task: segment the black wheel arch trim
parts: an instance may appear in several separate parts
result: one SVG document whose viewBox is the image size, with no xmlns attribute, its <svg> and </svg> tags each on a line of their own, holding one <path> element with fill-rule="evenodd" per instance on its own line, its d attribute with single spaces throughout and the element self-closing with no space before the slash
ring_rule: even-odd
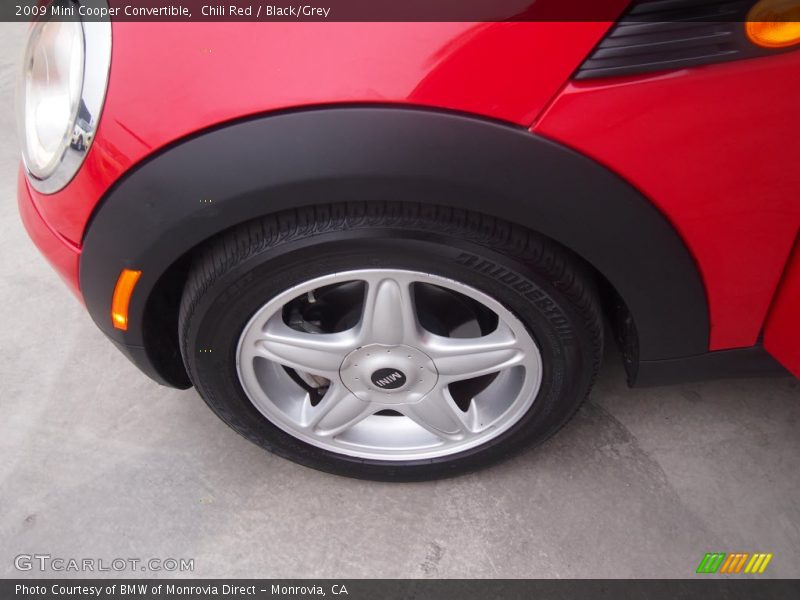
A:
<svg viewBox="0 0 800 600">
<path fill-rule="evenodd" d="M 635 323 L 637 360 L 655 361 L 702 354 L 708 351 L 709 321 L 704 285 L 692 256 L 671 224 L 639 191 L 596 161 L 525 129 L 477 117 L 435 110 L 393 107 L 358 107 L 318 108 L 258 116 L 202 132 L 166 148 L 130 170 L 104 195 L 85 233 L 80 262 L 80 284 L 86 305 L 94 321 L 115 344 L 136 349 L 125 353 L 143 370 L 159 382 L 184 388 L 188 383 L 177 348 L 155 347 L 143 332 L 145 307 L 161 276 L 189 251 L 221 231 L 254 218 L 287 209 L 325 203 L 378 200 L 422 202 L 476 211 L 523 225 L 563 244 L 596 268 L 622 297 Z M 116 278 L 124 267 L 143 271 L 131 300 L 127 332 L 112 328 L 110 305 Z"/>
</svg>

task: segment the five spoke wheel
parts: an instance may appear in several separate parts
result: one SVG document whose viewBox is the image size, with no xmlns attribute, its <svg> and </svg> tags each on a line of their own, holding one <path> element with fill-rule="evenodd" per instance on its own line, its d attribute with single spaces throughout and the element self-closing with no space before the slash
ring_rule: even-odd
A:
<svg viewBox="0 0 800 600">
<path fill-rule="evenodd" d="M 285 431 L 317 447 L 357 457 L 390 460 L 412 460 L 445 456 L 477 446 L 507 430 L 526 413 L 535 399 L 541 380 L 541 358 L 537 345 L 523 324 L 509 311 L 482 291 L 449 279 L 425 273 L 389 268 L 338 273 L 314 279 L 288 290 L 267 303 L 253 316 L 241 335 L 237 351 L 237 368 L 244 391 L 261 413 Z"/>
</svg>

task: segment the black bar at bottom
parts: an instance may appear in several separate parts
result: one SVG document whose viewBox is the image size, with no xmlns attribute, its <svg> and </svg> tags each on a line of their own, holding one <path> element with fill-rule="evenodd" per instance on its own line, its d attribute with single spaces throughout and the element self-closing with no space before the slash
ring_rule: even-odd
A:
<svg viewBox="0 0 800 600">
<path fill-rule="evenodd" d="M 699 577 L 691 580 L 480 580 L 451 579 L 447 580 L 356 579 L 286 580 L 254 579 L 163 579 L 159 580 L 71 579 L 56 579 L 0 580 L 0 596 L 3 600 L 27 598 L 34 600 L 45 598 L 56 600 L 84 600 L 88 598 L 100 600 L 200 599 L 255 600 L 303 600 L 321 598 L 332 600 L 436 600 L 453 598 L 459 600 L 564 600 L 574 598 L 598 600 L 640 599 L 657 600 L 721 599 L 732 600 L 781 600 L 800 597 L 800 580 L 773 580 L 748 577 L 723 579 Z"/>
</svg>

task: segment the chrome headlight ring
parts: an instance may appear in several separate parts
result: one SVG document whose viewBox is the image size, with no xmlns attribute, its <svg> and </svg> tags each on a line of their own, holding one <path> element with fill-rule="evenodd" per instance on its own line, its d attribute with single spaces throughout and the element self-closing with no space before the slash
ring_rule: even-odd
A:
<svg viewBox="0 0 800 600">
<path fill-rule="evenodd" d="M 45 17 L 32 25 L 17 86 L 17 119 L 23 162 L 32 187 L 42 193 L 48 194 L 60 191 L 74 177 L 82 164 L 94 140 L 105 98 L 110 69 L 112 37 L 110 21 L 86 21 L 82 20 L 56 21 Z M 95 0 L 90 3 L 108 6 L 105 0 Z"/>
</svg>

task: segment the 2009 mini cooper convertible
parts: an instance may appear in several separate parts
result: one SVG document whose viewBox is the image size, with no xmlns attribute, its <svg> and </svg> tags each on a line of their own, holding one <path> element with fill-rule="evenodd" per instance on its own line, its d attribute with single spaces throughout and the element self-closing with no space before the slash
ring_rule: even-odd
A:
<svg viewBox="0 0 800 600">
<path fill-rule="evenodd" d="M 589 391 L 603 355 L 606 329 L 619 339 L 631 385 L 787 369 L 800 376 L 800 247 L 800 119 L 800 18 L 792 1 L 615 1 L 616 22 L 367 23 L 159 23 L 38 21 L 31 29 L 18 92 L 23 163 L 19 180 L 19 207 L 29 234 L 111 341 L 145 373 L 165 386 L 195 387 L 211 408 L 237 432 L 267 449 L 308 466 L 351 476 L 395 480 L 440 477 L 479 467 L 551 435 L 569 420 Z"/>
</svg>

